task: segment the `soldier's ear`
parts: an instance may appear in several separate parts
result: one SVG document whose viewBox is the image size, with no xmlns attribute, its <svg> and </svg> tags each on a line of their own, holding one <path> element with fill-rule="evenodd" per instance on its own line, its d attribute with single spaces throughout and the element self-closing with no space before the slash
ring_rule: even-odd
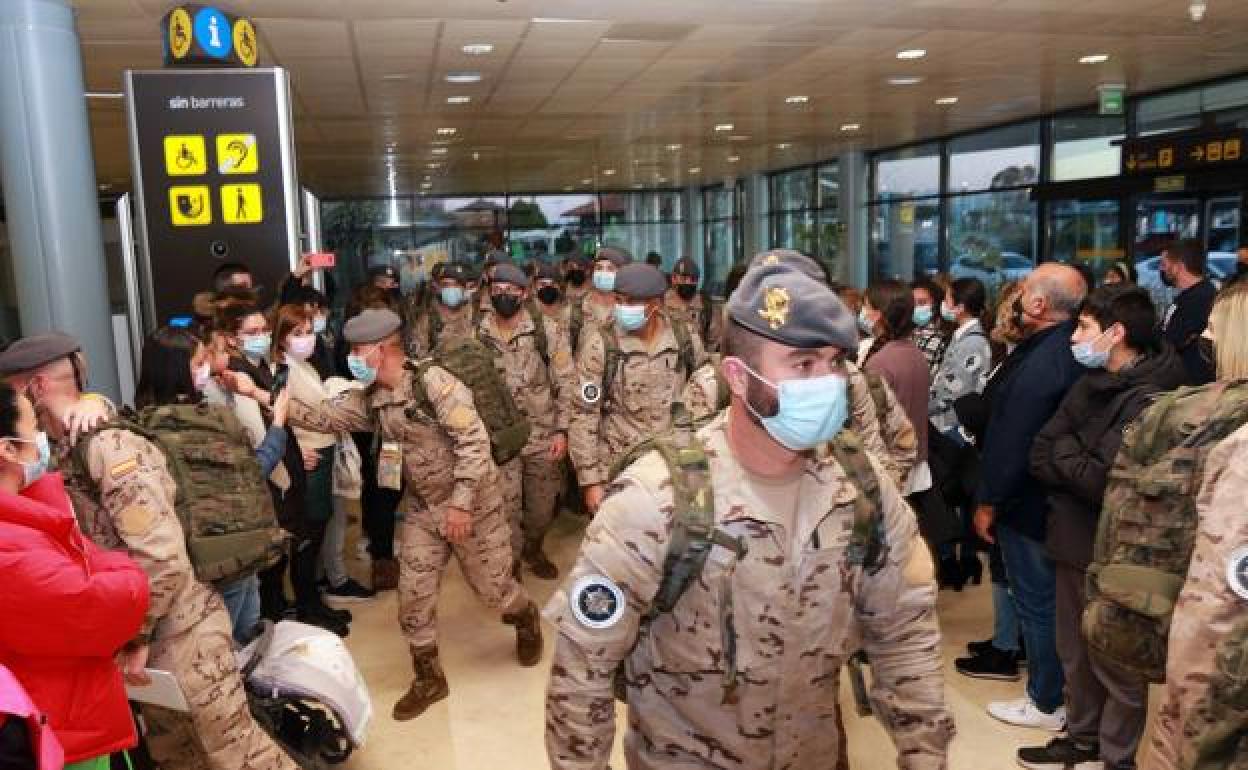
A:
<svg viewBox="0 0 1248 770">
<path fill-rule="evenodd" d="M 720 364 L 720 372 L 732 393 L 743 400 L 746 396 L 750 374 L 744 362 L 739 358 L 734 356 L 724 357 Z"/>
</svg>

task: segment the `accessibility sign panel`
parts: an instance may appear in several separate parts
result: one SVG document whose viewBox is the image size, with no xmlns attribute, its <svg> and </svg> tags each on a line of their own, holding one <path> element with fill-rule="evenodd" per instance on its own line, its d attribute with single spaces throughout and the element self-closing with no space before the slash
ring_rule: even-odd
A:
<svg viewBox="0 0 1248 770">
<path fill-rule="evenodd" d="M 164 152 L 166 173 L 170 176 L 199 176 L 207 173 L 207 163 L 205 142 L 203 136 L 193 135 L 173 135 L 164 137 Z"/>
<path fill-rule="evenodd" d="M 260 185 L 256 184 L 229 184 L 221 187 L 221 208 L 223 221 L 228 224 L 256 224 L 263 222 L 263 198 Z"/>
<path fill-rule="evenodd" d="M 256 135 L 249 133 L 228 133 L 216 135 L 216 147 L 218 171 L 221 175 L 240 174 L 253 174 L 258 171 L 259 163 L 259 153 L 256 143 Z"/>
<path fill-rule="evenodd" d="M 251 20 L 231 14 L 214 7 L 197 3 L 185 3 L 172 8 L 162 19 L 165 65 L 173 67 L 254 67 L 258 61 L 258 41 L 254 24 Z"/>
<path fill-rule="evenodd" d="M 169 203 L 172 224 L 177 227 L 208 225 L 212 223 L 211 194 L 209 187 L 201 186 L 177 186 L 169 189 Z"/>
</svg>

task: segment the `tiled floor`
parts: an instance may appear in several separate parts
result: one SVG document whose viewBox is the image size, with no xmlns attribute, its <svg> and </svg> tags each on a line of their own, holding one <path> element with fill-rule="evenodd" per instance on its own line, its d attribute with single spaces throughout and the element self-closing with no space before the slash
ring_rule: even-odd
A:
<svg viewBox="0 0 1248 770">
<path fill-rule="evenodd" d="M 535 770 L 547 768 L 543 739 L 543 701 L 548 662 L 531 669 L 520 668 L 513 659 L 514 632 L 475 600 L 454 567 L 446 578 L 439 614 L 442 659 L 450 683 L 451 695 L 414 722 L 395 723 L 388 714 L 410 682 L 410 663 L 395 620 L 395 596 L 392 592 L 370 602 L 351 606 L 356 618 L 348 643 L 370 687 L 376 711 L 367 744 L 344 765 L 352 770 L 395 770 L 413 768 L 436 770 Z M 966 642 L 986 636 L 991 626 L 991 591 L 986 583 L 961 593 L 941 592 L 940 611 L 946 654 L 946 691 L 958 728 L 949 765 L 956 770 L 992 770 L 1014 767 L 1017 747 L 1044 743 L 1051 734 L 1001 725 L 986 714 L 983 707 L 989 701 L 1020 696 L 1022 683 L 971 680 L 955 673 L 952 659 L 965 653 Z M 886 733 L 873 718 L 858 718 L 850 707 L 845 714 L 851 765 L 856 770 L 896 768 L 895 755 Z M 547 543 L 552 557 L 563 566 L 574 561 L 582 524 L 578 519 L 561 517 Z M 555 585 L 526 576 L 527 586 L 543 602 Z M 612 765 L 617 770 L 624 768 L 618 738 Z M 846 684 L 842 702 L 852 704 Z M 547 633 L 547 662 L 552 641 Z"/>
</svg>

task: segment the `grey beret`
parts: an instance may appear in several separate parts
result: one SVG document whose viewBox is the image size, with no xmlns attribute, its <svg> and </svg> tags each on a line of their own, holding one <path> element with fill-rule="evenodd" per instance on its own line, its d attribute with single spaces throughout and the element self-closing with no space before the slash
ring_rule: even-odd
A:
<svg viewBox="0 0 1248 770">
<path fill-rule="evenodd" d="M 827 283 L 826 271 L 813 259 L 797 251 L 789 249 L 773 249 L 761 253 L 752 258 L 749 264 L 749 269 L 767 265 L 784 264 L 794 268 L 821 283 Z"/>
<path fill-rule="evenodd" d="M 401 318 L 391 310 L 382 308 L 369 308 L 347 321 L 342 334 L 348 343 L 355 344 L 368 344 L 381 341 L 398 331 L 401 325 Z"/>
<path fill-rule="evenodd" d="M 683 257 L 674 264 L 672 271 L 672 275 L 687 276 L 699 280 L 701 272 L 699 267 L 695 261 L 688 257 Z"/>
<path fill-rule="evenodd" d="M 585 254 L 577 252 L 569 255 L 566 258 L 568 265 L 586 269 L 590 266 L 592 261 Z"/>
<path fill-rule="evenodd" d="M 81 350 L 81 345 L 75 337 L 59 332 L 50 332 L 42 334 L 24 337 L 16 341 L 0 354 L 0 377 L 5 377 L 37 369 Z"/>
<path fill-rule="evenodd" d="M 804 349 L 832 346 L 849 351 L 856 350 L 859 341 L 855 318 L 831 289 L 796 266 L 782 262 L 750 268 L 728 302 L 727 313 L 732 321 L 759 335 L 789 347 Z"/>
<path fill-rule="evenodd" d="M 615 292 L 633 299 L 650 299 L 663 296 L 668 288 L 666 277 L 659 269 L 646 263 L 633 263 L 620 268 L 616 276 L 615 287 Z"/>
<path fill-rule="evenodd" d="M 594 262 L 603 261 L 609 261 L 618 268 L 622 268 L 627 265 L 631 264 L 633 260 L 632 256 L 627 251 L 613 247 L 603 247 L 598 250 L 594 257 Z"/>
<path fill-rule="evenodd" d="M 438 281 L 447 279 L 459 281 L 461 283 L 466 283 L 470 280 L 468 268 L 464 263 L 446 263 L 438 277 Z"/>
<path fill-rule="evenodd" d="M 546 280 L 558 282 L 562 277 L 557 267 L 548 263 L 542 262 L 538 264 L 536 272 L 534 276 L 535 280 Z"/>
<path fill-rule="evenodd" d="M 508 264 L 512 263 L 511 257 L 509 253 L 505 251 L 496 249 L 487 253 L 484 260 L 484 267 L 487 268 L 497 265 Z"/>
<path fill-rule="evenodd" d="M 510 263 L 501 263 L 496 266 L 492 282 L 493 284 L 504 283 L 511 284 L 526 289 L 529 285 L 529 279 L 521 269 Z"/>
</svg>

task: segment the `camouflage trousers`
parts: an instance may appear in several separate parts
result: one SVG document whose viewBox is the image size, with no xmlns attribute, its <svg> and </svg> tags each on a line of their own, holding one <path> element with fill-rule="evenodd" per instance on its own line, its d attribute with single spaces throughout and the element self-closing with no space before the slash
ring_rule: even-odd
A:
<svg viewBox="0 0 1248 770">
<path fill-rule="evenodd" d="M 148 731 L 146 739 L 150 753 L 163 770 L 297 770 L 298 766 L 252 718 L 234 654 L 231 620 L 219 598 L 214 592 L 205 608 L 205 616 L 189 630 L 152 640 L 149 668 L 171 672 L 178 679 L 190 708 L 189 714 L 145 705 L 142 712 Z"/>
<path fill-rule="evenodd" d="M 485 507 L 472 512 L 474 517 L 472 532 L 462 544 L 452 544 L 443 536 L 444 506 L 437 506 L 432 510 L 415 508 L 408 497 L 405 514 L 396 531 L 396 554 L 399 564 L 399 621 L 402 632 L 410 646 L 420 648 L 437 642 L 436 613 L 441 580 L 452 555 L 456 558 L 466 581 L 477 596 L 488 607 L 510 613 L 522 610 L 531 600 L 513 575 L 509 528 L 498 496 L 486 492 Z"/>
<path fill-rule="evenodd" d="M 512 554 L 515 559 L 519 559 L 526 541 L 539 540 L 544 537 L 555 516 L 557 502 L 564 482 L 562 461 L 550 460 L 550 448 L 554 437 L 550 435 L 530 440 L 521 454 L 500 468 L 503 484 L 504 509 L 510 526 Z"/>
</svg>

